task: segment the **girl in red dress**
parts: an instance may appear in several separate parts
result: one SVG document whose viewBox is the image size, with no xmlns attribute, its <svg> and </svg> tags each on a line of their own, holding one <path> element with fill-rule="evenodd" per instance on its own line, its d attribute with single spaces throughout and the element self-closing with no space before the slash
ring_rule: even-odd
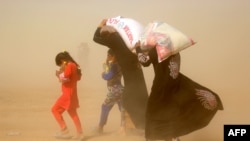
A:
<svg viewBox="0 0 250 141">
<path fill-rule="evenodd" d="M 58 98 L 56 102 L 53 106 L 52 108 L 52 112 L 56 120 L 59 124 L 61 129 L 55 136 L 57 138 L 66 138 L 72 137 L 67 133 L 69 133 L 65 122 L 62 115 L 66 110 L 72 119 L 75 125 L 77 133 L 75 137 L 73 137 L 72 138 L 77 139 L 82 139 L 83 137 L 82 129 L 81 124 L 79 117 L 77 113 L 77 108 L 79 108 L 79 103 L 77 93 L 77 81 L 80 80 L 81 76 L 80 70 L 79 66 L 70 55 L 68 52 L 65 51 L 63 52 L 58 53 L 55 59 L 56 65 L 60 67 L 60 71 L 56 71 L 56 75 L 61 83 L 62 93 L 62 95 Z"/>
</svg>

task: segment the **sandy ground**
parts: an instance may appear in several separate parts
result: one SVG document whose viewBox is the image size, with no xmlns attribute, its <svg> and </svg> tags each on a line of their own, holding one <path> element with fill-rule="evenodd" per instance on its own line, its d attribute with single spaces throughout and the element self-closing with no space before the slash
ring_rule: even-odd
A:
<svg viewBox="0 0 250 141">
<path fill-rule="evenodd" d="M 20 92 L 14 91 L 1 95 L 0 99 L 1 103 L 0 112 L 1 113 L 0 120 L 0 137 L 1 141 L 54 141 L 59 140 L 54 138 L 54 134 L 59 128 L 50 111 L 50 109 L 60 92 L 56 90 L 32 91 L 26 91 Z M 79 91 L 79 97 L 81 105 L 79 112 L 80 117 L 84 130 L 85 135 L 92 138 L 87 139 L 91 141 L 114 140 L 127 141 L 135 140 L 133 141 L 142 141 L 144 140 L 143 136 L 139 135 L 133 135 L 123 136 L 118 134 L 119 128 L 119 123 L 120 117 L 118 107 L 116 106 L 112 109 L 107 126 L 105 127 L 105 131 L 104 135 L 100 136 L 92 136 L 94 130 L 97 126 L 99 118 L 100 110 L 100 106 L 103 99 L 105 95 L 102 91 L 90 90 L 86 90 L 84 91 Z M 64 113 L 64 116 L 70 130 L 71 135 L 74 135 L 75 129 L 73 124 L 67 113 Z"/>
<path fill-rule="evenodd" d="M 50 111 L 50 109 L 56 99 L 60 93 L 59 89 L 50 89 L 48 90 L 21 90 L 9 90 L 7 91 L 1 90 L 1 95 L 0 99 L 1 103 L 0 110 L 0 137 L 1 141 L 54 141 L 59 140 L 54 138 L 54 134 L 59 128 Z M 135 134 L 131 134 L 124 136 L 118 134 L 119 128 L 119 123 L 120 117 L 117 105 L 111 111 L 109 118 L 108 123 L 105 128 L 105 134 L 101 136 L 93 136 L 93 131 L 97 125 L 99 118 L 100 111 L 100 107 L 101 103 L 105 96 L 105 89 L 92 89 L 84 88 L 79 90 L 79 97 L 81 106 L 79 110 L 79 114 L 83 125 L 85 135 L 88 137 L 90 136 L 92 137 L 87 140 L 92 141 L 105 141 L 103 140 L 116 141 L 118 140 L 123 141 L 143 141 L 145 140 L 143 135 Z M 223 137 L 223 124 L 222 120 L 225 119 L 223 112 L 219 112 L 215 117 L 209 126 L 205 128 L 183 137 L 180 139 L 187 141 L 201 140 L 206 141 L 221 141 Z M 73 124 L 67 113 L 65 113 L 64 116 L 69 128 L 72 135 L 74 135 L 75 131 Z"/>
</svg>

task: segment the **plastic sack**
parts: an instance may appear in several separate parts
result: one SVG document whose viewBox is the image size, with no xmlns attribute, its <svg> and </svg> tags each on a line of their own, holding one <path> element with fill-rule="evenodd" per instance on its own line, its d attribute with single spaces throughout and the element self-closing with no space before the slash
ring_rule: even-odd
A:
<svg viewBox="0 0 250 141">
<path fill-rule="evenodd" d="M 143 32 L 144 28 L 140 23 L 135 20 L 130 18 L 126 18 L 119 16 L 118 17 L 110 18 L 107 21 L 106 25 L 114 27 L 120 35 L 129 49 L 132 50 L 133 50 L 136 43 L 139 39 L 142 32 Z"/>
<path fill-rule="evenodd" d="M 195 42 L 190 38 L 178 30 L 166 23 L 162 22 L 153 22 L 148 24 L 141 35 L 140 40 L 141 46 L 140 44 L 142 51 L 146 52 L 155 47 L 156 47 L 157 52 L 158 56 L 158 61 L 161 62 L 166 59 L 170 56 L 179 52 L 182 50 L 195 44 Z"/>
</svg>

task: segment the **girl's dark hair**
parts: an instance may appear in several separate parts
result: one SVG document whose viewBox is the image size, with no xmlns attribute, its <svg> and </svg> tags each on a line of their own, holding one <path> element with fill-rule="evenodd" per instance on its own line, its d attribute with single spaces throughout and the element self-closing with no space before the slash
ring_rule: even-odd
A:
<svg viewBox="0 0 250 141">
<path fill-rule="evenodd" d="M 67 51 L 63 51 L 63 52 L 58 53 L 55 58 L 55 62 L 57 66 L 61 66 L 62 64 L 62 60 L 69 61 L 70 61 L 76 64 L 77 66 L 77 68 L 78 78 L 76 79 L 81 80 L 82 73 L 81 70 L 80 66 L 78 64 L 71 56 Z"/>
<path fill-rule="evenodd" d="M 57 66 L 61 66 L 62 62 L 62 60 L 74 62 L 79 68 L 80 66 L 78 64 L 71 56 L 67 51 L 63 51 L 63 52 L 58 53 L 55 58 L 55 62 Z"/>
</svg>

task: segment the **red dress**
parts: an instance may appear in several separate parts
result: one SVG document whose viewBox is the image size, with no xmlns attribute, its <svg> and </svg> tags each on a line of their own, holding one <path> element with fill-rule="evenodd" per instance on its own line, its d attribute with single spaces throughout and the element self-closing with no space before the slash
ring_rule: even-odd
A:
<svg viewBox="0 0 250 141">
<path fill-rule="evenodd" d="M 64 77 L 69 79 L 69 81 L 67 82 L 62 83 L 62 94 L 58 99 L 56 103 L 56 105 L 59 105 L 67 110 L 72 108 L 75 109 L 79 107 L 79 103 L 77 93 L 77 84 L 78 78 L 77 69 L 77 65 L 75 63 L 69 62 L 66 66 L 64 72 Z"/>
</svg>

